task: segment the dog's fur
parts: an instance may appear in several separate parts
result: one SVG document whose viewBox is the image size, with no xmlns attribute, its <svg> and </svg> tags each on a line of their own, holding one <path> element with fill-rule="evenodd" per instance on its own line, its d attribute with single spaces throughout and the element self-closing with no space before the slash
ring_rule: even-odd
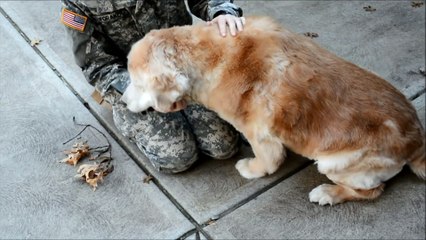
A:
<svg viewBox="0 0 426 240">
<path fill-rule="evenodd" d="M 383 190 L 383 182 L 398 174 L 406 162 L 419 177 L 425 178 L 425 135 L 415 110 L 409 101 L 393 86 L 376 75 L 338 57 L 315 44 L 312 40 L 286 30 L 268 17 L 247 18 L 245 29 L 235 37 L 220 37 L 216 26 L 197 25 L 152 31 L 134 45 L 128 57 L 131 82 L 123 97 L 131 111 L 142 111 L 150 107 L 162 112 L 182 110 L 189 98 L 213 110 L 245 135 L 253 149 L 256 158 L 239 160 L 236 166 L 241 175 L 247 178 L 255 178 L 274 173 L 285 159 L 285 147 L 317 162 L 319 172 L 327 175 L 336 185 L 322 184 L 309 193 L 310 201 L 330 205 L 350 200 L 371 199 L 378 197 Z"/>
</svg>

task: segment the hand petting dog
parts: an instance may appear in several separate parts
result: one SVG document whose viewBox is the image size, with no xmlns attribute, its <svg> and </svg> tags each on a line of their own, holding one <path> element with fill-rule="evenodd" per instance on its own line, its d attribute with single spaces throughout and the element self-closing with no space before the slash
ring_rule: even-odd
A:
<svg viewBox="0 0 426 240">
<path fill-rule="evenodd" d="M 226 37 L 228 29 L 229 29 L 230 33 L 232 36 L 236 36 L 238 32 L 244 31 L 243 30 L 245 23 L 245 18 L 243 17 L 237 17 L 233 15 L 227 14 L 225 15 L 220 15 L 215 18 L 211 21 L 207 22 L 208 26 L 209 25 L 217 24 L 220 34 L 222 37 Z"/>
</svg>

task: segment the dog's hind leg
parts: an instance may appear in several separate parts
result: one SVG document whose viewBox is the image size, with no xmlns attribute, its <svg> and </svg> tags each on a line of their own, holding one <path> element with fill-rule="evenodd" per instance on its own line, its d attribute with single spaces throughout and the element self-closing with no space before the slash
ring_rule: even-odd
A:
<svg viewBox="0 0 426 240">
<path fill-rule="evenodd" d="M 360 160 L 360 163 L 341 169 L 336 168 L 334 169 L 330 168 L 327 170 L 321 162 L 317 162 L 320 172 L 325 173 L 330 180 L 331 180 L 338 185 L 327 184 L 323 184 L 313 189 L 309 194 L 309 200 L 312 202 L 317 202 L 321 205 L 331 204 L 332 205 L 347 201 L 360 200 L 369 200 L 377 198 L 383 192 L 384 186 L 384 182 L 399 173 L 403 167 L 403 163 L 395 161 L 391 159 L 383 157 L 375 156 L 376 157 L 367 158 Z M 325 166 L 331 166 L 329 163 Z"/>
<path fill-rule="evenodd" d="M 286 154 L 285 149 L 281 142 L 277 140 L 271 139 L 263 139 L 260 141 L 256 140 L 248 139 L 254 152 L 255 158 L 250 158 L 242 159 L 237 162 L 236 167 L 240 174 L 244 177 L 249 179 L 262 177 L 267 174 L 271 174 L 275 172 L 284 160 Z"/>
<path fill-rule="evenodd" d="M 309 198 L 311 202 L 318 202 L 320 206 L 328 204 L 332 205 L 340 203 L 347 201 L 356 200 L 368 200 L 377 198 L 382 193 L 384 188 L 384 184 L 381 184 L 377 187 L 370 189 L 354 189 L 350 187 L 343 185 L 322 184 L 312 190 L 309 194 Z"/>
</svg>

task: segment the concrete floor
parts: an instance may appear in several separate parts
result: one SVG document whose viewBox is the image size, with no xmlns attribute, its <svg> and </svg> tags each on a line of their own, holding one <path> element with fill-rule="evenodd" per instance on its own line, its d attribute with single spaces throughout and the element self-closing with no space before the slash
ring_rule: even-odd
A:
<svg viewBox="0 0 426 240">
<path fill-rule="evenodd" d="M 243 179 L 234 168 L 235 162 L 243 155 L 250 155 L 250 149 L 246 147 L 234 158 L 226 160 L 201 159 L 187 172 L 175 175 L 157 173 L 137 148 L 119 133 L 113 124 L 110 110 L 100 106 L 90 97 L 93 89 L 86 81 L 74 61 L 62 26 L 59 22 L 60 1 L 0 1 L 0 133 L 0 239 L 32 238 L 103 239 L 107 238 L 134 239 L 210 238 L 217 239 L 245 239 L 249 238 L 286 239 L 290 238 L 311 239 L 347 238 L 364 239 L 392 238 L 403 239 L 425 239 L 425 182 L 406 169 L 388 183 L 384 194 L 376 200 L 369 202 L 352 202 L 330 207 L 322 207 L 309 202 L 308 194 L 311 189 L 329 180 L 318 173 L 312 162 L 292 154 L 281 169 L 270 177 L 250 181 Z M 425 67 L 425 6 L 413 8 L 410 1 L 236 1 L 247 15 L 270 15 L 297 33 L 318 32 L 317 42 L 334 53 L 379 75 L 401 90 L 414 104 L 424 125 L 425 121 L 425 77 L 418 70 Z M 72 123 L 73 116 L 80 122 L 95 126 L 105 134 L 112 145 L 115 169 L 95 191 L 73 177 L 76 173 L 75 168 L 58 162 L 70 146 L 61 144 L 83 128 Z M 105 144 L 105 139 L 95 131 L 88 131 L 84 136 L 94 146 Z M 29 43 L 34 39 L 41 39 L 40 45 L 32 47 Z M 148 184 L 142 180 L 149 174 L 154 180 Z M 371 5 L 377 11 L 369 12 L 362 8 Z"/>
</svg>

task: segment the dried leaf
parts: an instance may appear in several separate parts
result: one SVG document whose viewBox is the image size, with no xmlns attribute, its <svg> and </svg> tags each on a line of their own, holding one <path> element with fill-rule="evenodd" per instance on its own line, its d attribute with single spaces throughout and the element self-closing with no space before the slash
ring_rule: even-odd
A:
<svg viewBox="0 0 426 240">
<path fill-rule="evenodd" d="M 216 224 L 216 221 L 212 219 L 210 219 L 207 223 L 207 225 L 212 225 Z"/>
<path fill-rule="evenodd" d="M 417 8 L 418 8 L 424 5 L 424 2 L 422 1 L 412 1 L 411 4 L 412 7 Z"/>
<path fill-rule="evenodd" d="M 364 10 L 370 12 L 376 11 L 376 8 L 371 7 L 373 6 L 368 5 L 368 6 L 363 7 Z"/>
<path fill-rule="evenodd" d="M 304 35 L 311 38 L 315 38 L 319 37 L 318 33 L 311 32 L 308 32 L 304 33 Z"/>
<path fill-rule="evenodd" d="M 85 142 L 79 142 L 75 144 L 74 144 L 72 149 L 70 150 L 66 150 L 65 152 L 68 156 L 60 161 L 74 166 L 84 157 L 90 154 L 89 147 L 89 145 Z"/>
<path fill-rule="evenodd" d="M 108 162 L 109 163 L 104 163 L 100 162 L 102 163 L 87 164 L 83 164 L 79 167 L 77 171 L 78 173 L 75 177 L 81 178 L 87 182 L 93 189 L 94 192 L 98 186 L 98 182 L 102 182 L 104 177 L 106 176 L 114 170 L 113 165 L 112 165 Z"/>
<path fill-rule="evenodd" d="M 106 176 L 114 170 L 114 167 L 111 163 L 112 159 L 111 154 L 111 145 L 107 138 L 105 134 L 96 128 L 89 124 L 80 124 L 76 122 L 75 117 L 73 117 L 74 124 L 85 127 L 77 134 L 62 144 L 66 144 L 75 139 L 81 139 L 81 134 L 89 128 L 92 128 L 102 135 L 105 139 L 108 144 L 104 146 L 100 146 L 91 148 L 87 143 L 87 141 L 81 141 L 74 144 L 72 149 L 64 152 L 69 156 L 61 161 L 75 166 L 82 158 L 88 155 L 90 160 L 99 160 L 93 164 L 83 164 L 77 169 L 77 173 L 76 177 L 80 178 L 90 185 L 95 192 L 99 182 L 102 182 L 105 176 Z M 109 153 L 109 156 L 100 156 L 105 153 Z M 95 152 L 96 156 L 92 156 Z M 37 42 L 38 44 L 41 40 Z"/>
<path fill-rule="evenodd" d="M 31 46 L 35 46 L 39 44 L 41 44 L 39 43 L 43 40 L 39 39 L 35 39 L 31 40 L 30 46 L 31 44 Z"/>
<path fill-rule="evenodd" d="M 94 192 L 96 190 L 98 181 L 101 182 L 103 179 L 103 174 L 97 173 L 99 165 L 97 164 L 92 165 L 88 164 L 84 164 L 80 166 L 77 171 L 78 173 L 80 173 L 75 176 L 83 179 L 91 186 L 92 186 Z"/>
<path fill-rule="evenodd" d="M 147 175 L 149 176 L 144 177 L 143 182 L 144 183 L 148 184 L 152 181 L 153 177 L 152 175 Z"/>
<path fill-rule="evenodd" d="M 92 154 L 94 153 L 98 153 L 97 154 L 90 157 L 89 160 L 95 160 L 99 158 L 100 159 L 102 154 L 106 153 L 106 152 L 110 151 L 110 147 L 108 144 L 107 146 L 103 146 L 91 148 L 89 149 Z"/>
</svg>

